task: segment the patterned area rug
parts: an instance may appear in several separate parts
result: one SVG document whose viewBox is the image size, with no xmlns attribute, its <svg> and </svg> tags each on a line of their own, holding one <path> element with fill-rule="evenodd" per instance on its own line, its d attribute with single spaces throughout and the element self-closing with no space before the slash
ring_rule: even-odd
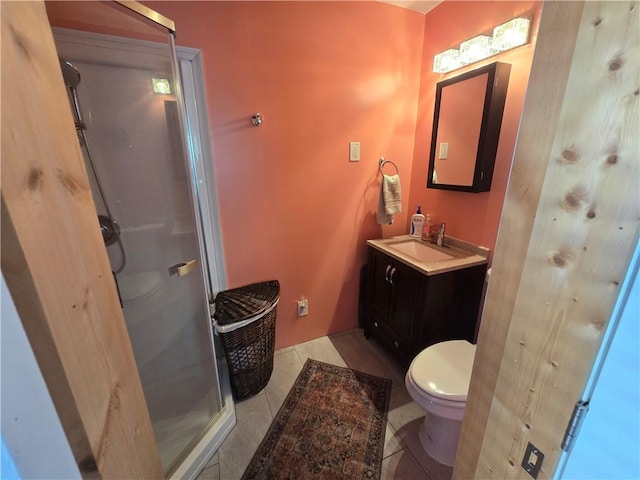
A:
<svg viewBox="0 0 640 480">
<path fill-rule="evenodd" d="M 380 479 L 387 414 L 392 381 L 356 371 L 308 359 L 245 472 L 242 479 Z"/>
</svg>

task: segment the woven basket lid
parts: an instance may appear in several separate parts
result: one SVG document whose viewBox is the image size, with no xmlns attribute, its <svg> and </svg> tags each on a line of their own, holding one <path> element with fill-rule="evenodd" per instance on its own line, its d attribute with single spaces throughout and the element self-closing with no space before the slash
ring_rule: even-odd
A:
<svg viewBox="0 0 640 480">
<path fill-rule="evenodd" d="M 261 313 L 269 309 L 278 300 L 280 287 L 278 280 L 271 280 L 252 284 L 220 292 L 217 295 L 214 301 L 215 311 L 213 316 L 218 324 L 223 325 L 241 321 Z"/>
</svg>

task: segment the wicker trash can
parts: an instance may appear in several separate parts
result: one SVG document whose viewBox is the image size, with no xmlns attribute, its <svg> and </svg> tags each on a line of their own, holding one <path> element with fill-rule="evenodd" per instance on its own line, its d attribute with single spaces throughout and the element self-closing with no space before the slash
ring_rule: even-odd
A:
<svg viewBox="0 0 640 480">
<path fill-rule="evenodd" d="M 272 373 L 275 337 L 276 309 L 279 298 L 280 285 L 277 280 L 248 285 L 218 293 L 214 301 L 214 329 L 221 338 L 230 372 L 233 396 L 237 401 L 254 395 L 262 390 L 268 382 Z"/>
</svg>

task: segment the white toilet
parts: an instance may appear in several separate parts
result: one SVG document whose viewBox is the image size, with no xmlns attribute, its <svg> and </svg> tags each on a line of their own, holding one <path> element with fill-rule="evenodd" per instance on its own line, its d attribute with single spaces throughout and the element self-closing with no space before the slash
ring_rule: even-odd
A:
<svg viewBox="0 0 640 480">
<path fill-rule="evenodd" d="M 419 440 L 427 454 L 440 463 L 449 466 L 454 465 L 460 429 L 464 413 L 475 355 L 476 346 L 465 340 L 452 340 L 431 345 L 418 354 L 412 362 L 405 377 L 405 384 L 409 394 L 425 411 L 426 415 L 419 431 Z M 485 285 L 485 291 L 490 275 L 490 269 L 488 270 Z"/>
<path fill-rule="evenodd" d="M 459 434 L 464 413 L 476 346 L 464 340 L 453 340 L 432 345 L 424 350 L 414 358 L 404 379 L 409 395 L 427 412 L 419 431 L 419 439 L 426 452 L 439 463 L 449 466 L 454 464 Z"/>
</svg>

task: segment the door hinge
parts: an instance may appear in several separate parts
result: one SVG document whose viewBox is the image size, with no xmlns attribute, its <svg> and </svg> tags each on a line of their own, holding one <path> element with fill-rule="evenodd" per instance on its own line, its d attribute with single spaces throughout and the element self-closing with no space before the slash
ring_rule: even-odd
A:
<svg viewBox="0 0 640 480">
<path fill-rule="evenodd" d="M 589 408 L 589 402 L 578 401 L 575 405 L 572 415 L 569 421 L 561 447 L 566 452 L 571 451 L 585 418 Z"/>
</svg>

